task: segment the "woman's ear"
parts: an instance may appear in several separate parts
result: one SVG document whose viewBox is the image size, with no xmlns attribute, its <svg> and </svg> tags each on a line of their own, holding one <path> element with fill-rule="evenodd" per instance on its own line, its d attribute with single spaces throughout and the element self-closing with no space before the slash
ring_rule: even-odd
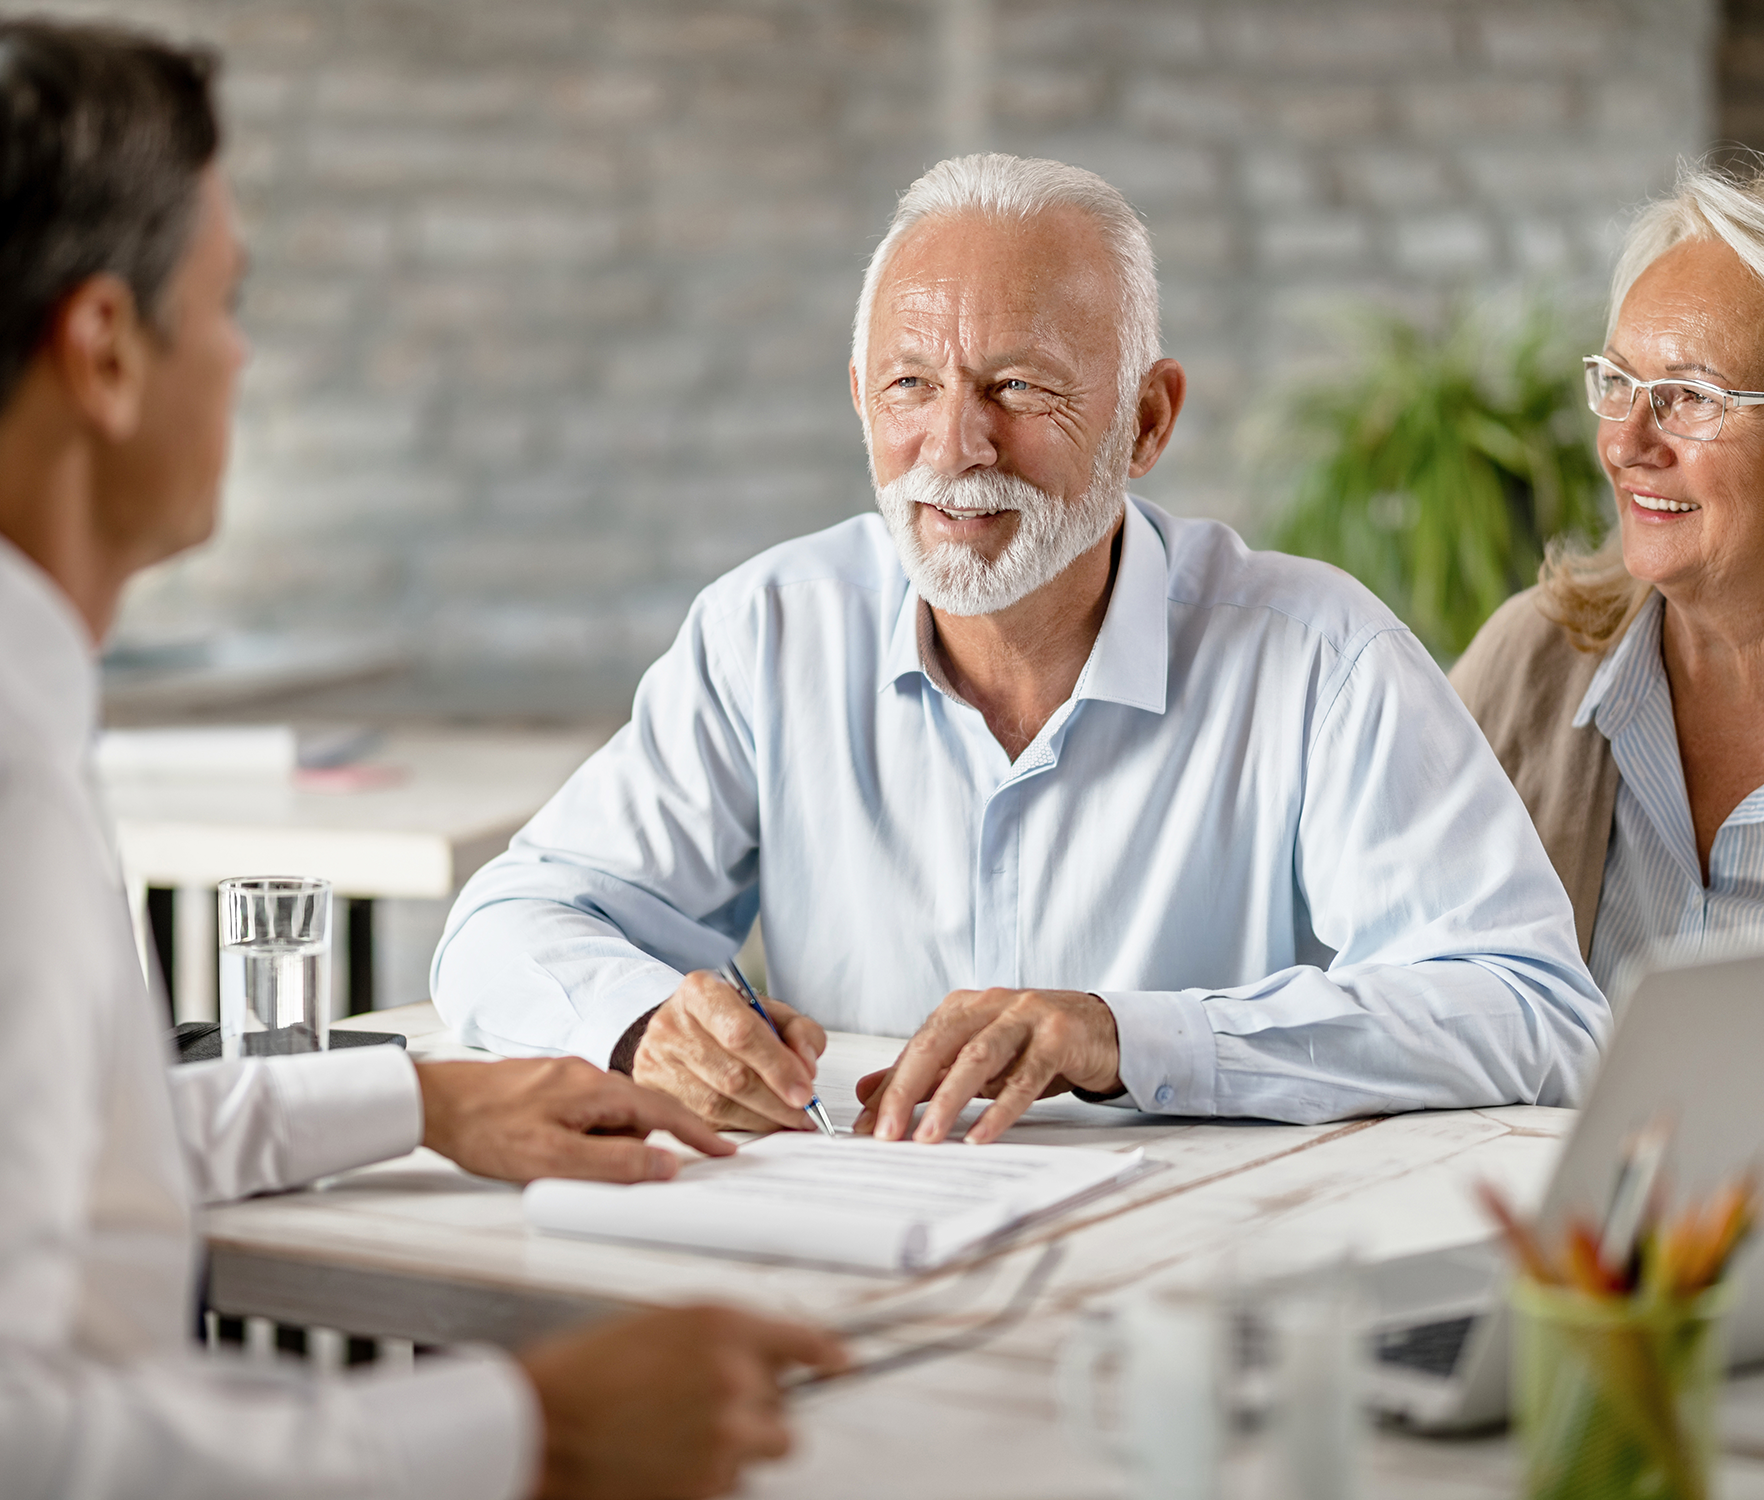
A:
<svg viewBox="0 0 1764 1500">
<path fill-rule="evenodd" d="M 107 272 L 87 278 L 66 297 L 52 321 L 45 352 L 60 378 L 76 411 L 108 442 L 122 442 L 134 436 L 141 420 L 151 355 L 151 334 L 141 317 L 132 291 L 124 280 Z"/>
</svg>

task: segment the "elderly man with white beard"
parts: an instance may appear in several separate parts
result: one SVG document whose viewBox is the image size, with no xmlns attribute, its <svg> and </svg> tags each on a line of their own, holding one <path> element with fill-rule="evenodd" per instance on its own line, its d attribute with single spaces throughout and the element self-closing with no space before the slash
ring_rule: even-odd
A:
<svg viewBox="0 0 1764 1500">
<path fill-rule="evenodd" d="M 1126 492 L 1165 449 L 1186 391 L 1182 368 L 1160 354 L 1156 284 L 1147 232 L 1124 199 L 1096 175 L 1057 163 L 986 154 L 942 162 L 906 191 L 865 275 L 850 374 L 881 511 L 771 549 L 711 585 L 637 691 L 632 719 L 462 892 L 434 962 L 436 1004 L 467 1039 L 505 1053 L 578 1053 L 675 1096 L 717 1127 L 802 1129 L 826 1027 L 910 1038 L 892 1068 L 861 1081 L 859 1129 L 886 1140 L 940 1141 L 972 1098 L 992 1098 L 966 1139 L 994 1141 L 1036 1098 L 1063 1091 L 1162 1114 L 1312 1121 L 1415 1109 L 1575 1101 L 1593 1073 L 1610 1014 L 1579 958 L 1569 905 L 1516 794 L 1445 679 L 1407 630 L 1361 587 L 1325 565 L 1250 550 L 1221 523 L 1178 519 Z M 774 1034 L 716 974 L 759 915 L 765 936 Z"/>
</svg>

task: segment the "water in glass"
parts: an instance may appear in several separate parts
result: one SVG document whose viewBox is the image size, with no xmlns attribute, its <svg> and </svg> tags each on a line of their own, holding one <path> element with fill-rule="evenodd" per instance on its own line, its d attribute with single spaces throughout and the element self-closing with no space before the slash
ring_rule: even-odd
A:
<svg viewBox="0 0 1764 1500">
<path fill-rule="evenodd" d="M 327 1046 L 330 1014 L 330 931 L 331 887 L 323 880 L 289 877 L 259 877 L 225 880 L 220 887 L 220 995 L 222 1056 L 231 1057 L 322 1051 Z"/>
<path fill-rule="evenodd" d="M 220 951 L 220 993 L 223 1022 L 235 1019 L 225 1030 L 238 1044 L 237 1054 L 224 1050 L 225 1054 L 249 1056 L 322 1050 L 326 1044 L 318 1019 L 327 1010 L 325 973 L 326 944 L 316 943 L 223 947 Z"/>
</svg>

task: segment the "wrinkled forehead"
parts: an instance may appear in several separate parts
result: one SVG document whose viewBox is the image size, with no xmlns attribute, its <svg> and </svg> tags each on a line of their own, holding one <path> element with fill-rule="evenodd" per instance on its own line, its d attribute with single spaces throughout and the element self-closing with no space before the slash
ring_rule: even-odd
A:
<svg viewBox="0 0 1764 1500">
<path fill-rule="evenodd" d="M 1715 237 L 1680 240 L 1648 265 L 1623 297 L 1608 345 L 1612 353 L 1634 364 L 1658 364 L 1662 374 L 1678 371 L 1716 376 L 1723 383 L 1741 382 L 1753 390 L 1764 377 L 1764 283 L 1727 243 Z"/>
<path fill-rule="evenodd" d="M 908 234 L 890 259 L 878 284 L 870 325 L 870 360 L 889 357 L 903 342 L 919 345 L 929 341 L 975 353 L 1018 341 L 1043 345 L 1067 358 L 1114 358 L 1121 301 L 1117 277 L 1100 229 L 1082 212 L 1060 209 L 1021 219 L 969 213 L 927 220 Z"/>
</svg>

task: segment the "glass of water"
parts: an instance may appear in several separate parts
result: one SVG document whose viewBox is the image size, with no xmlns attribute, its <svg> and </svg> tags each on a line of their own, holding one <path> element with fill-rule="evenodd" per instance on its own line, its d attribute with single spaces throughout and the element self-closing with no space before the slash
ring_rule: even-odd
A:
<svg viewBox="0 0 1764 1500">
<path fill-rule="evenodd" d="M 256 877 L 222 880 L 219 889 L 219 957 L 221 1052 L 226 1058 L 322 1051 L 327 1047 L 330 1015 L 330 943 L 332 890 L 328 880 L 294 877 Z"/>
</svg>

